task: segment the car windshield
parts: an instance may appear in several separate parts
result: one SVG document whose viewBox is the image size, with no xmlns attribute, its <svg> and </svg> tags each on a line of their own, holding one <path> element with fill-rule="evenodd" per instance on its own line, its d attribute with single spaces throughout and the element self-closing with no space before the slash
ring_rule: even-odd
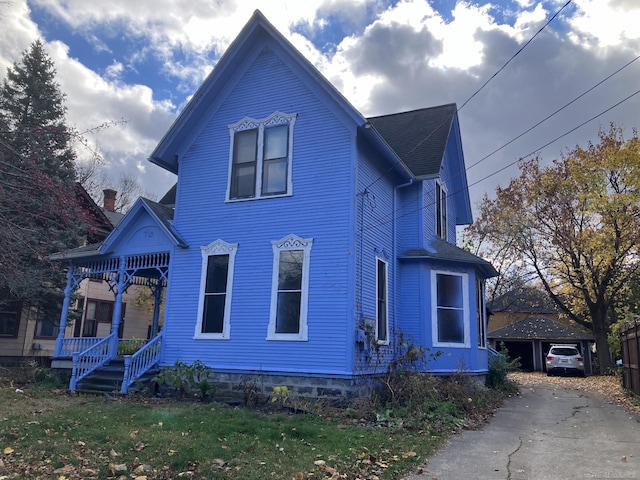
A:
<svg viewBox="0 0 640 480">
<path fill-rule="evenodd" d="M 554 347 L 556 348 L 552 348 L 550 353 L 555 355 L 570 356 L 578 355 L 578 353 L 577 349 L 569 347 Z"/>
</svg>

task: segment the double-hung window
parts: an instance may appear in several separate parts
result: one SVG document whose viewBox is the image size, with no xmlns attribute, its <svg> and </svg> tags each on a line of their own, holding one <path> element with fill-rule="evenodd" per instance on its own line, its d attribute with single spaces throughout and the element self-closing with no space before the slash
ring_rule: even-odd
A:
<svg viewBox="0 0 640 480">
<path fill-rule="evenodd" d="M 234 265 L 237 248 L 237 244 L 229 244 L 221 240 L 217 240 L 209 245 L 201 247 L 202 261 L 200 294 L 198 318 L 194 338 L 199 339 L 228 339 L 230 332 L 230 315 Z"/>
<path fill-rule="evenodd" d="M 436 220 L 436 235 L 444 240 L 447 240 L 447 193 L 443 184 L 438 180 L 436 180 L 435 187 Z"/>
<path fill-rule="evenodd" d="M 0 306 L 0 337 L 17 337 L 19 326 L 21 308 L 21 304 L 18 302 L 14 302 Z"/>
<path fill-rule="evenodd" d="M 290 115 L 277 112 L 264 119 L 246 118 L 235 124 L 229 126 L 231 140 L 229 180 L 227 199 L 228 201 L 292 195 L 292 155 L 293 131 L 296 115 Z"/>
<path fill-rule="evenodd" d="M 308 337 L 307 328 L 307 312 L 310 254 L 313 239 L 304 239 L 294 235 L 290 235 L 281 240 L 272 242 L 274 257 L 272 284 L 272 293 L 270 317 L 267 340 L 283 340 L 306 341 Z"/>
<path fill-rule="evenodd" d="M 376 278 L 376 296 L 377 300 L 376 305 L 376 340 L 380 343 L 387 344 L 389 340 L 388 337 L 388 286 L 387 263 L 379 258 L 377 259 Z"/>
<path fill-rule="evenodd" d="M 431 294 L 433 324 L 432 322 L 432 331 L 435 346 L 469 347 L 469 318 L 468 295 L 468 274 L 432 271 Z"/>
</svg>

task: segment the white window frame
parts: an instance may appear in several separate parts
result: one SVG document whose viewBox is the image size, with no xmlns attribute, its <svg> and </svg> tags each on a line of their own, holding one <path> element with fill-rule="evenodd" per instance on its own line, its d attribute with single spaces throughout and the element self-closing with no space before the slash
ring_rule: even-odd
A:
<svg viewBox="0 0 640 480">
<path fill-rule="evenodd" d="M 202 263 L 201 268 L 201 273 L 197 320 L 195 328 L 194 339 L 221 339 L 225 340 L 230 338 L 230 316 L 232 300 L 233 280 L 235 260 L 238 244 L 231 244 L 219 239 L 206 246 L 201 246 Z M 204 310 L 205 296 L 208 262 L 209 257 L 215 255 L 228 255 L 229 257 L 225 298 L 225 305 L 223 321 L 223 328 L 221 333 L 202 333 L 202 327 Z"/>
<path fill-rule="evenodd" d="M 466 348 L 470 348 L 470 333 L 469 290 L 469 275 L 465 273 L 451 272 L 453 271 L 431 270 L 431 277 L 432 335 L 433 341 L 433 345 L 439 347 Z M 437 287 L 438 275 L 456 276 L 461 277 L 462 283 L 462 300 L 463 322 L 463 342 L 440 342 L 438 333 L 438 314 L 437 293 Z"/>
<path fill-rule="evenodd" d="M 226 202 L 235 202 L 252 200 L 266 198 L 275 198 L 289 196 L 293 195 L 292 184 L 293 132 L 297 114 L 287 114 L 280 112 L 275 112 L 264 119 L 255 119 L 250 117 L 246 117 L 234 124 L 228 125 L 230 137 L 230 143 L 228 173 L 228 178 L 226 196 Z M 264 133 L 265 129 L 281 125 L 288 125 L 287 171 L 286 188 L 286 192 L 275 194 L 262 194 L 262 187 L 263 181 Z M 255 183 L 254 196 L 236 198 L 232 197 L 233 168 L 235 133 L 254 129 L 258 130 L 257 141 Z"/>
<path fill-rule="evenodd" d="M 443 240 L 447 240 L 448 236 L 447 213 L 447 191 L 443 182 L 439 180 L 436 180 L 435 196 L 436 196 L 435 202 L 436 210 L 435 214 L 436 218 L 436 235 Z"/>
<path fill-rule="evenodd" d="M 485 299 L 485 280 L 476 277 L 475 281 L 476 289 L 476 316 L 478 333 L 477 331 L 477 345 L 479 349 L 486 349 L 487 345 L 486 329 L 487 325 Z"/>
<path fill-rule="evenodd" d="M 388 280 L 389 276 L 388 271 L 388 262 L 379 257 L 376 257 L 375 270 L 375 301 L 376 307 L 375 338 L 377 343 L 381 345 L 389 345 L 389 285 Z M 385 309 L 384 313 L 385 317 L 385 323 L 386 339 L 380 339 L 380 335 L 379 328 L 380 324 L 379 297 L 379 284 L 380 280 L 379 275 L 379 265 L 384 264 L 384 305 Z"/>
<path fill-rule="evenodd" d="M 308 327 L 307 320 L 309 280 L 310 255 L 313 239 L 305 239 L 292 234 L 277 241 L 272 241 L 272 247 L 274 256 L 272 276 L 272 290 L 270 312 L 270 316 L 268 328 L 267 340 L 302 341 L 308 341 Z M 293 250 L 301 250 L 303 255 L 300 308 L 299 325 L 299 329 L 298 333 L 277 333 L 276 328 L 278 297 L 279 287 L 278 282 L 279 278 L 280 258 L 281 251 L 291 251 Z"/>
</svg>

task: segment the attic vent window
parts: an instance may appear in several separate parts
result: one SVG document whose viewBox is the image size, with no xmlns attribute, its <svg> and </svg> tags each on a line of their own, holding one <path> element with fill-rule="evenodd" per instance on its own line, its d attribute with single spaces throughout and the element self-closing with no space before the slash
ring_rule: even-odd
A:
<svg viewBox="0 0 640 480">
<path fill-rule="evenodd" d="M 235 124 L 229 126 L 230 136 L 230 161 L 227 200 L 232 201 L 291 195 L 292 191 L 291 175 L 293 132 L 296 115 L 276 112 L 266 118 L 262 119 L 245 118 Z"/>
</svg>

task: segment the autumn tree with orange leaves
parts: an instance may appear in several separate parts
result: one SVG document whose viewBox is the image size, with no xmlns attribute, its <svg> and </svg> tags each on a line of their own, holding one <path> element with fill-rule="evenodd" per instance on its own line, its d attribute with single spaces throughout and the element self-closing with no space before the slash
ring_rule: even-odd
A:
<svg viewBox="0 0 640 480">
<path fill-rule="evenodd" d="M 615 320 L 614 310 L 632 295 L 632 286 L 637 283 L 640 272 L 638 249 L 640 245 L 640 140 L 635 129 L 630 139 L 624 139 L 622 128 L 612 123 L 608 131 L 600 131 L 598 144 L 589 143 L 586 148 L 577 147 L 545 167 L 539 157 L 520 162 L 521 175 L 504 188 L 498 188 L 494 198 L 484 197 L 479 206 L 479 218 L 466 232 L 475 245 L 490 245 L 490 250 L 501 252 L 499 261 L 511 266 L 515 265 L 524 278 L 535 278 L 563 312 L 576 322 L 591 331 L 595 338 L 601 372 L 609 372 L 614 365 L 607 339 L 611 323 Z"/>
</svg>

